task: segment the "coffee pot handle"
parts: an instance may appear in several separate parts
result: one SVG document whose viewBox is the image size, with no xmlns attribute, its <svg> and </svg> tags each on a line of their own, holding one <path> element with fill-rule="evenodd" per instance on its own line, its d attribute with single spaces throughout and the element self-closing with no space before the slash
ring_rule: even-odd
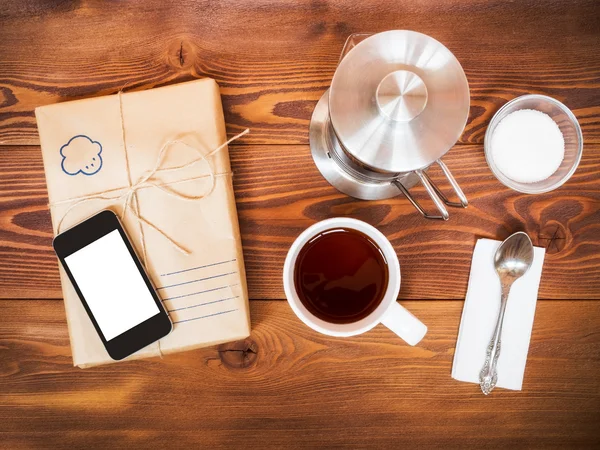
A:
<svg viewBox="0 0 600 450">
<path fill-rule="evenodd" d="M 406 197 L 411 203 L 425 218 L 429 219 L 448 220 L 449 214 L 445 206 L 459 207 L 466 208 L 468 205 L 468 201 L 462 190 L 446 165 L 445 165 L 441 159 L 436 161 L 442 170 L 459 200 L 459 202 L 450 201 L 432 180 L 427 173 L 420 169 L 415 171 L 416 174 L 425 188 L 428 194 L 434 203 L 440 215 L 433 215 L 426 212 L 421 206 L 412 196 L 406 187 L 397 179 L 392 182 Z"/>
<path fill-rule="evenodd" d="M 375 33 L 361 32 L 359 33 L 354 33 L 349 36 L 346 41 L 343 48 L 339 58 L 338 65 L 348 52 L 353 48 L 359 43 L 369 37 Z"/>
</svg>

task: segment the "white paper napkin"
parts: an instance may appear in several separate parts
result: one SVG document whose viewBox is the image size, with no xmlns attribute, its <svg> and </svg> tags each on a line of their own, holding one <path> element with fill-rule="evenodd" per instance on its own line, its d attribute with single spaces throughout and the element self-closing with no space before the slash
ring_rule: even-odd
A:
<svg viewBox="0 0 600 450">
<path fill-rule="evenodd" d="M 452 378 L 461 381 L 479 383 L 479 374 L 485 361 L 486 351 L 493 333 L 500 307 L 501 291 L 500 281 L 495 271 L 493 261 L 495 253 L 501 242 L 488 239 L 478 239 L 474 250 L 467 294 L 464 305 L 452 369 Z M 535 247 L 533 263 L 528 272 L 514 283 L 511 289 L 506 309 L 501 339 L 501 350 L 497 366 L 498 378 L 496 386 L 521 391 L 533 323 L 538 292 L 545 252 L 545 248 Z"/>
</svg>

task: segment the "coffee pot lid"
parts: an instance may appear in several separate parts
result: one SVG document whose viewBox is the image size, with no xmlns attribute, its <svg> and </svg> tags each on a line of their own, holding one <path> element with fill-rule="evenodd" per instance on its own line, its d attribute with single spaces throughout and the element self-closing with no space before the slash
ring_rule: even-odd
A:
<svg viewBox="0 0 600 450">
<path fill-rule="evenodd" d="M 355 46 L 341 61 L 333 77 L 329 97 L 329 109 L 331 122 L 336 135 L 348 153 L 366 166 L 385 172 L 408 172 L 427 167 L 441 157 L 454 145 L 464 129 L 469 113 L 469 89 L 467 79 L 459 62 L 447 48 L 435 39 L 417 32 L 402 30 L 393 30 L 372 35 Z"/>
</svg>

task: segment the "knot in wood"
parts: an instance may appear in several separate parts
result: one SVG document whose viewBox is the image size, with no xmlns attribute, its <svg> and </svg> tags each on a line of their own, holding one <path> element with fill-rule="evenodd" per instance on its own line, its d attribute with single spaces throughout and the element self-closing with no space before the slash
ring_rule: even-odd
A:
<svg viewBox="0 0 600 450">
<path fill-rule="evenodd" d="M 226 343 L 219 346 L 218 350 L 220 359 L 225 366 L 235 369 L 246 369 L 252 366 L 256 363 L 258 356 L 258 346 L 254 340 L 250 337 L 243 340 L 230 343 Z"/>
<path fill-rule="evenodd" d="M 552 220 L 542 226 L 538 234 L 537 245 L 541 247 L 546 247 L 546 254 L 554 254 L 563 250 L 567 244 L 567 232 L 564 226 L 556 221 Z"/>
<path fill-rule="evenodd" d="M 0 86 L 0 108 L 16 105 L 18 101 L 12 90 L 7 87 Z M 30 115 L 33 116 L 33 111 Z"/>
<path fill-rule="evenodd" d="M 174 41 L 169 45 L 168 52 L 168 62 L 170 66 L 178 70 L 187 69 L 193 66 L 195 61 L 195 49 L 191 43 L 184 39 L 179 39 Z"/>
</svg>

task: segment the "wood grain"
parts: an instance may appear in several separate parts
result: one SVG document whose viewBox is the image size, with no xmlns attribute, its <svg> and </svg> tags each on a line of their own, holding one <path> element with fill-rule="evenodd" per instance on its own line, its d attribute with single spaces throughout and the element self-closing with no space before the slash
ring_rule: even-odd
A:
<svg viewBox="0 0 600 450">
<path fill-rule="evenodd" d="M 465 69 L 471 87 L 471 108 L 469 122 L 462 137 L 462 143 L 482 143 L 486 127 L 493 113 L 507 100 L 526 93 L 548 94 L 567 104 L 580 120 L 586 142 L 600 143 L 600 5 L 596 0 L 558 1 L 525 0 L 508 4 L 502 0 L 478 1 L 399 2 L 392 0 L 357 2 L 338 0 L 268 0 L 220 2 L 188 0 L 175 2 L 117 2 L 107 7 L 102 1 L 3 1 L 0 23 L 0 144 L 39 144 L 33 110 L 37 106 L 91 96 L 109 94 L 125 87 L 129 89 L 148 88 L 205 76 L 215 77 L 221 87 L 228 131 L 233 134 L 249 126 L 253 130 L 242 143 L 306 144 L 308 123 L 315 103 L 329 85 L 345 40 L 351 32 L 375 32 L 393 29 L 410 29 L 428 34 L 445 44 L 455 54 Z"/>
<path fill-rule="evenodd" d="M 477 385 L 457 382 L 450 377 L 453 354 L 462 302 L 405 301 L 405 305 L 429 325 L 429 333 L 418 347 L 409 347 L 381 325 L 360 337 L 337 339 L 316 334 L 296 319 L 286 302 L 252 302 L 253 333 L 247 342 L 171 355 L 165 357 L 82 370 L 72 367 L 63 307 L 60 301 L 2 301 L 3 319 L 0 323 L 0 447 L 9 448 L 163 448 L 289 448 L 296 447 L 401 448 L 405 447 L 502 448 L 509 446 L 536 448 L 590 448 L 600 445 L 600 377 L 600 312 L 596 302 L 538 302 L 522 393 L 497 388 L 488 399 L 481 394 Z M 249 361 L 243 366 L 231 362 L 237 359 Z"/>
<path fill-rule="evenodd" d="M 312 223 L 334 216 L 354 217 L 375 225 L 392 241 L 401 262 L 403 280 L 400 298 L 463 299 L 466 292 L 471 256 L 476 239 L 483 237 L 501 239 L 518 230 L 526 230 L 537 245 L 548 247 L 540 291 L 540 299 L 600 299 L 600 144 L 586 145 L 582 162 L 570 181 L 555 192 L 532 196 L 513 192 L 499 183 L 488 169 L 481 145 L 458 145 L 444 158 L 471 202 L 467 210 L 451 209 L 451 219 L 446 223 L 424 220 L 402 196 L 385 201 L 363 202 L 340 194 L 322 178 L 313 163 L 308 146 L 237 146 L 230 149 L 249 289 L 251 298 L 284 299 L 281 272 L 287 250 L 297 235 Z M 62 298 L 56 260 L 51 249 L 51 228 L 40 148 L 31 146 L 13 147 L 0 147 L 0 292 L 0 298 Z M 423 189 L 414 189 L 418 198 L 425 201 Z M 440 173 L 432 171 L 434 179 L 443 185 Z M 556 232 L 559 239 L 549 240 Z"/>
<path fill-rule="evenodd" d="M 600 448 L 600 316 L 599 301 L 569 301 L 573 299 L 600 299 L 600 5 L 596 0 L 446 1 L 263 0 L 219 2 L 207 0 L 112 2 L 68 0 L 7 0 L 0 9 L 0 300 L 0 362 L 0 448 L 308 448 Z M 72 367 L 66 323 L 55 257 L 51 250 L 51 227 L 34 108 L 46 104 L 171 84 L 206 76 L 219 81 L 229 135 L 251 127 L 252 133 L 230 149 L 251 302 L 252 336 L 243 341 L 164 357 L 82 370 Z M 352 32 L 412 29 L 439 39 L 458 57 L 470 81 L 471 114 L 459 144 L 444 158 L 471 201 L 468 210 L 453 210 L 448 223 L 424 221 L 402 197 L 380 202 L 362 202 L 340 194 L 323 180 L 313 165 L 308 146 L 308 125 L 314 105 L 330 84 L 343 43 Z M 298 321 L 284 301 L 264 301 L 283 298 L 281 270 L 287 249 L 297 235 L 311 223 L 333 216 L 353 216 L 377 226 L 394 244 L 402 265 L 402 298 L 418 299 L 402 302 L 429 326 L 429 333 L 417 348 L 410 348 L 381 326 L 357 338 L 335 339 L 317 335 Z M 538 302 L 523 392 L 498 389 L 486 399 L 476 386 L 451 380 L 450 373 L 461 311 L 464 298 L 474 242 L 481 237 L 501 239 L 520 229 L 548 248 L 540 290 Z M 573 110 L 584 130 L 584 158 L 572 179 L 556 192 L 532 197 L 505 189 L 488 170 L 481 146 L 489 118 L 508 100 L 528 92 L 555 96 Z"/>
</svg>

